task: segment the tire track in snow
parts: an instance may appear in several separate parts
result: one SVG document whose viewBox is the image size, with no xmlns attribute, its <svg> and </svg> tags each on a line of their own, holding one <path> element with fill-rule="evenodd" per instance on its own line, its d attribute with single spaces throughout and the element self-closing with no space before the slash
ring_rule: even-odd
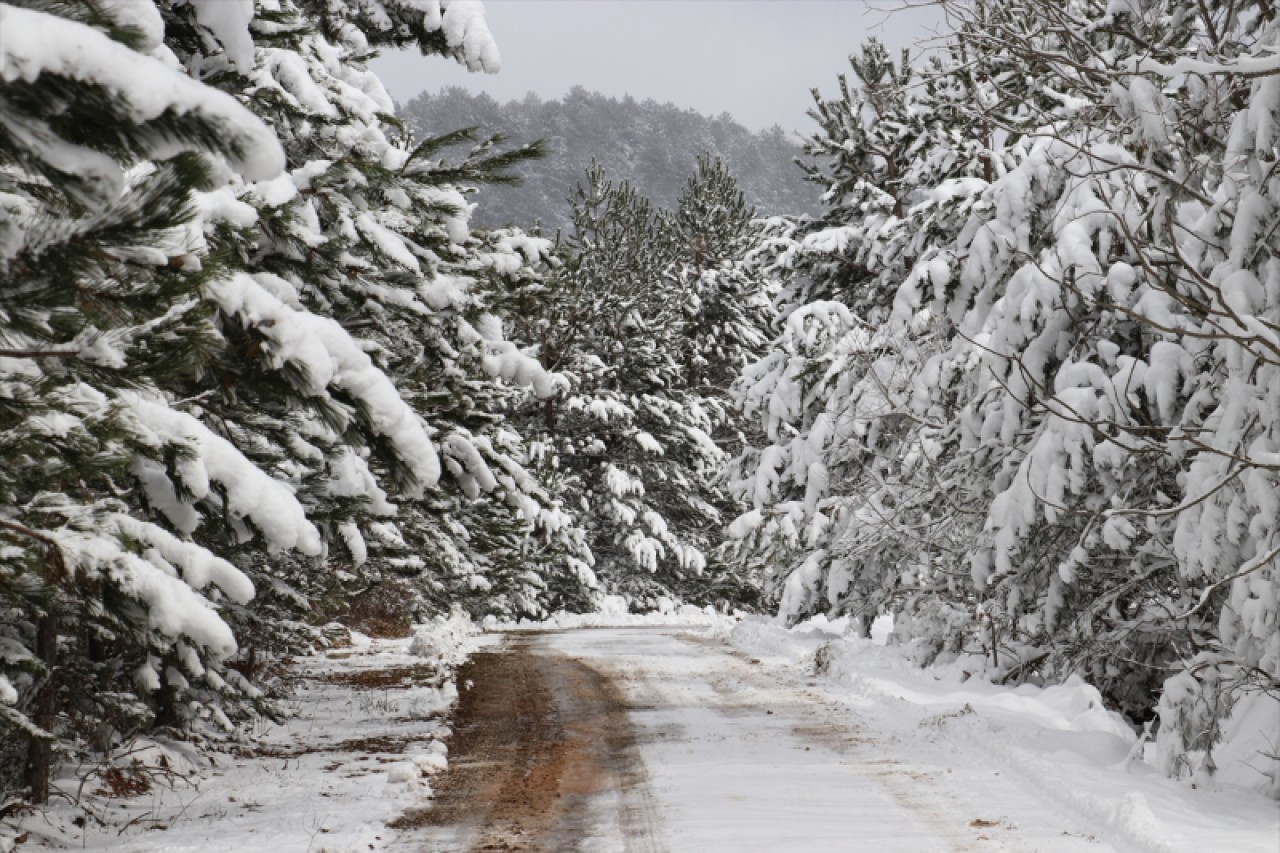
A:
<svg viewBox="0 0 1280 853">
<path fill-rule="evenodd" d="M 785 686 L 762 672 L 757 666 L 759 662 L 736 651 L 726 652 L 723 648 L 710 647 L 709 651 L 723 655 L 731 662 L 732 674 L 721 675 L 712 685 L 719 695 L 742 697 L 744 683 L 763 696 L 791 695 L 802 700 L 787 704 L 787 714 L 798 719 L 789 729 L 799 739 L 840 756 L 842 763 L 885 791 L 900 807 L 923 820 L 951 853 L 965 853 L 1005 849 L 997 840 L 973 832 L 973 823 L 961 813 L 948 807 L 946 793 L 936 786 L 932 775 L 891 758 L 876 758 L 878 744 L 862 722 L 833 713 L 828 699 L 815 691 Z M 683 636 L 682 640 L 705 650 L 708 643 L 692 636 Z M 740 699 L 735 703 L 740 712 L 756 709 L 759 702 L 745 703 Z"/>
<path fill-rule="evenodd" d="M 938 726 L 870 698 L 865 709 L 820 689 L 801 668 L 765 670 L 759 662 L 713 642 L 654 628 L 533 634 L 511 642 L 506 653 L 476 658 L 481 670 L 463 672 L 458 680 L 475 682 L 458 703 L 450 771 L 439 780 L 435 819 L 423 821 L 454 833 L 430 836 L 429 851 L 526 851 L 744 853 L 873 851 L 877 853 L 1099 853 L 1105 849 L 1075 825 L 1044 813 L 1041 801 L 938 735 Z"/>
<path fill-rule="evenodd" d="M 734 660 L 734 675 L 762 692 L 787 690 L 804 699 L 797 707 L 822 722 L 792 727 L 795 735 L 818 742 L 847 757 L 846 763 L 862 776 L 882 786 L 902 807 L 924 818 L 944 838 L 950 839 L 956 852 L 1005 850 L 1015 853 L 1033 849 L 1014 832 L 1003 839 L 994 833 L 1019 829 L 1007 820 L 993 820 L 975 816 L 972 807 L 967 808 L 956 795 L 951 767 L 928 767 L 890 756 L 899 742 L 899 735 L 874 734 L 853 710 L 815 689 L 817 683 L 809 680 L 804 687 L 779 681 L 777 674 L 761 671 L 760 661 L 743 652 L 688 633 L 681 640 Z M 1055 849 L 1064 846 L 1082 850 L 1106 850 L 1092 834 L 1064 831 Z M 918 729 L 939 728 L 948 718 L 964 716 L 963 710 L 922 719 Z M 933 740 L 925 730 L 920 733 L 922 740 Z M 962 831 L 966 837 L 955 837 Z"/>
<path fill-rule="evenodd" d="M 601 669 L 623 690 L 674 851 L 804 850 L 983 853 L 1045 851 L 1102 851 L 1108 849 L 1068 820 L 1023 825 L 1008 816 L 1011 799 L 1026 807 L 1026 793 L 985 766 L 975 766 L 949 742 L 934 743 L 935 731 L 906 716 L 881 731 L 885 707 L 868 717 L 810 682 L 801 665 L 789 670 L 764 669 L 757 660 L 695 635 L 639 629 L 630 631 L 563 634 L 554 643 Z M 984 791 L 995 789 L 995 799 L 976 797 L 970 787 L 976 783 Z"/>
</svg>

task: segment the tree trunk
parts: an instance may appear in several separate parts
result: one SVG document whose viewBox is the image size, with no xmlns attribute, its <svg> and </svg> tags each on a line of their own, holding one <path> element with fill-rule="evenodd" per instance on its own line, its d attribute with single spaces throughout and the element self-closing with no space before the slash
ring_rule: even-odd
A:
<svg viewBox="0 0 1280 853">
<path fill-rule="evenodd" d="M 544 412 L 545 426 L 549 433 L 554 436 L 556 432 L 556 419 L 555 398 L 549 398 L 544 401 Z"/>
<path fill-rule="evenodd" d="M 177 665 L 176 659 L 167 655 L 161 662 L 161 674 L 162 686 L 155 694 L 156 707 L 155 716 L 155 726 L 161 728 L 180 728 L 184 721 L 180 712 L 178 704 L 181 694 L 179 688 L 169 682 L 168 671 Z"/>
<path fill-rule="evenodd" d="M 37 727 L 51 734 L 56 723 L 57 671 L 57 650 L 58 628 L 56 618 L 50 613 L 41 618 L 37 625 L 36 654 L 46 667 L 47 677 L 33 702 L 31 720 Z M 32 737 L 29 741 L 26 771 L 26 782 L 30 791 L 30 802 L 37 804 L 47 803 L 49 798 L 52 755 L 52 743 L 48 739 Z"/>
</svg>

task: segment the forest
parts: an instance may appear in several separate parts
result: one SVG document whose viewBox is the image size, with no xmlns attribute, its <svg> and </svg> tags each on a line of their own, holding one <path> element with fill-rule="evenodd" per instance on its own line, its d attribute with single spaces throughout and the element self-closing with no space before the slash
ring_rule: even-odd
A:
<svg viewBox="0 0 1280 853">
<path fill-rule="evenodd" d="M 605 96 L 578 86 L 558 99 L 543 99 L 532 93 L 521 100 L 500 103 L 486 94 L 475 94 L 458 87 L 418 94 L 402 107 L 403 116 L 417 134 L 431 136 L 471 127 L 502 136 L 511 144 L 543 143 L 544 158 L 521 171 L 519 184 L 478 186 L 471 222 L 477 227 L 492 228 L 514 223 L 526 229 L 538 226 L 549 236 L 572 229 L 571 212 L 565 202 L 594 160 L 602 162 L 613 180 L 625 180 L 657 207 L 674 209 L 702 153 L 722 160 L 752 206 L 768 214 L 817 215 L 821 191 L 794 163 L 803 154 L 795 136 L 776 126 L 754 133 L 726 114 L 710 117 L 666 103 Z"/>
<path fill-rule="evenodd" d="M 782 623 L 850 617 L 861 635 L 891 616 L 890 640 L 921 667 L 962 662 L 971 678 L 1008 686 L 1086 681 L 1152 745 L 1161 771 L 1200 785 L 1231 763 L 1250 766 L 1255 789 L 1280 794 L 1280 208 L 1280 20 L 1267 0 L 980 0 L 947 4 L 955 30 L 933 50 L 893 55 L 875 39 L 852 45 L 847 74 L 814 82 L 812 121 L 801 147 L 702 117 L 668 149 L 661 183 L 545 117 L 576 104 L 657 123 L 663 109 L 576 92 L 558 101 L 470 113 L 457 92 L 418 98 L 400 112 L 367 63 L 380 50 L 411 48 L 486 72 L 499 62 L 479 4 L 462 0 L 3 0 L 0 4 L 0 815 L 51 798 L 51 774 L 146 732 L 172 731 L 209 750 L 286 713 L 271 673 L 286 657 L 325 646 L 336 621 L 374 635 L 452 611 L 483 621 L 593 612 L 619 596 L 636 613 L 685 605 L 772 615 Z M 534 203 L 502 195 L 523 179 Z M 541 138 L 571 139 L 572 158 Z"/>
</svg>

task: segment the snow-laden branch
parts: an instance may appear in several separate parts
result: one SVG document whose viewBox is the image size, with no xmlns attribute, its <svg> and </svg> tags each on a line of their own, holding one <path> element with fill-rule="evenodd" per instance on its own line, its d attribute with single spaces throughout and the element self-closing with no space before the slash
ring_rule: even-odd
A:
<svg viewBox="0 0 1280 853">
<path fill-rule="evenodd" d="M 139 459 L 135 467 L 153 505 L 160 509 L 179 530 L 190 534 L 199 523 L 199 516 L 189 502 L 177 497 L 182 492 L 197 500 L 210 497 L 213 482 L 222 486 L 228 510 L 232 515 L 249 520 L 262 532 L 271 550 L 295 549 L 305 554 L 317 555 L 323 550 L 320 535 L 289 486 L 273 478 L 245 457 L 228 441 L 212 432 L 194 417 L 171 408 L 162 401 L 133 392 L 125 392 L 121 395 L 141 428 L 150 433 L 154 446 L 159 449 L 176 442 L 195 450 L 194 459 L 181 459 L 177 464 L 182 490 L 177 490 L 162 466 L 150 460 Z"/>
<path fill-rule="evenodd" d="M 1248 78 L 1271 76 L 1280 73 L 1280 53 L 1272 53 L 1266 55 L 1245 57 L 1228 62 L 1215 62 L 1186 57 L 1182 57 L 1172 63 L 1163 63 L 1151 58 L 1144 58 L 1133 63 L 1133 72 L 1138 73 L 1152 73 L 1170 78 L 1186 74 L 1213 75 L 1229 75 L 1233 74 Z"/>
<path fill-rule="evenodd" d="M 86 577 L 107 580 L 123 594 L 145 606 L 147 626 L 169 640 L 188 639 L 217 657 L 227 657 L 238 649 L 234 634 L 211 603 L 196 589 L 212 582 L 234 601 L 245 602 L 253 596 L 253 585 L 238 569 L 195 544 L 181 541 L 154 525 L 120 514 L 111 514 L 92 531 L 68 529 L 40 532 L 56 547 L 70 570 Z M 122 540 L 132 540 L 148 547 L 140 554 L 125 547 Z"/>
<path fill-rule="evenodd" d="M 194 115 L 218 127 L 219 150 L 233 152 L 228 159 L 233 168 L 250 181 L 272 178 L 284 168 L 284 154 L 274 133 L 231 96 L 206 85 L 91 28 L 58 16 L 0 4 L 0 82 L 10 84 L 19 81 L 30 83 L 47 74 L 102 87 L 125 106 L 131 120 L 139 124 L 156 120 L 167 114 L 179 116 Z M 197 147 L 193 141 L 166 140 L 166 150 L 152 152 L 158 157 L 171 155 L 182 149 Z M 68 168 L 76 165 L 65 149 L 60 164 Z"/>
<path fill-rule="evenodd" d="M 429 26 L 436 25 L 442 30 L 450 47 L 460 50 L 462 59 L 469 70 L 496 74 L 501 68 L 500 53 L 487 25 L 484 10 L 480 0 L 427 0 L 425 18 Z"/>
<path fill-rule="evenodd" d="M 390 378 L 376 366 L 358 342 L 334 320 L 289 307 L 247 274 L 238 274 L 210 285 L 210 294 L 222 312 L 238 318 L 266 338 L 273 367 L 279 368 L 290 362 L 304 366 L 306 386 L 298 390 L 314 397 L 327 398 L 332 386 L 365 405 L 373 431 L 389 441 L 416 481 L 415 498 L 438 482 L 441 470 L 437 453 L 421 418 L 402 398 Z"/>
</svg>

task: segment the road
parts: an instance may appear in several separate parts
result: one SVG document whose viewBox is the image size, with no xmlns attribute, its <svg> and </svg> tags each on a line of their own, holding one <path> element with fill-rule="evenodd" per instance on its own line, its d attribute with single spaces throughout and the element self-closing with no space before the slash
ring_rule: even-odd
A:
<svg viewBox="0 0 1280 853">
<path fill-rule="evenodd" d="M 895 725 L 889 717 L 824 693 L 802 672 L 774 672 L 723 645 L 677 629 L 630 628 L 512 635 L 498 649 L 478 654 L 460 674 L 461 697 L 455 717 L 449 772 L 436 780 L 436 803 L 403 823 L 421 830 L 431 851 L 698 851 L 850 851 L 922 853 L 929 851 L 1100 851 L 1118 849 L 1071 815 L 945 741 L 934 742 L 927 727 Z"/>
</svg>

